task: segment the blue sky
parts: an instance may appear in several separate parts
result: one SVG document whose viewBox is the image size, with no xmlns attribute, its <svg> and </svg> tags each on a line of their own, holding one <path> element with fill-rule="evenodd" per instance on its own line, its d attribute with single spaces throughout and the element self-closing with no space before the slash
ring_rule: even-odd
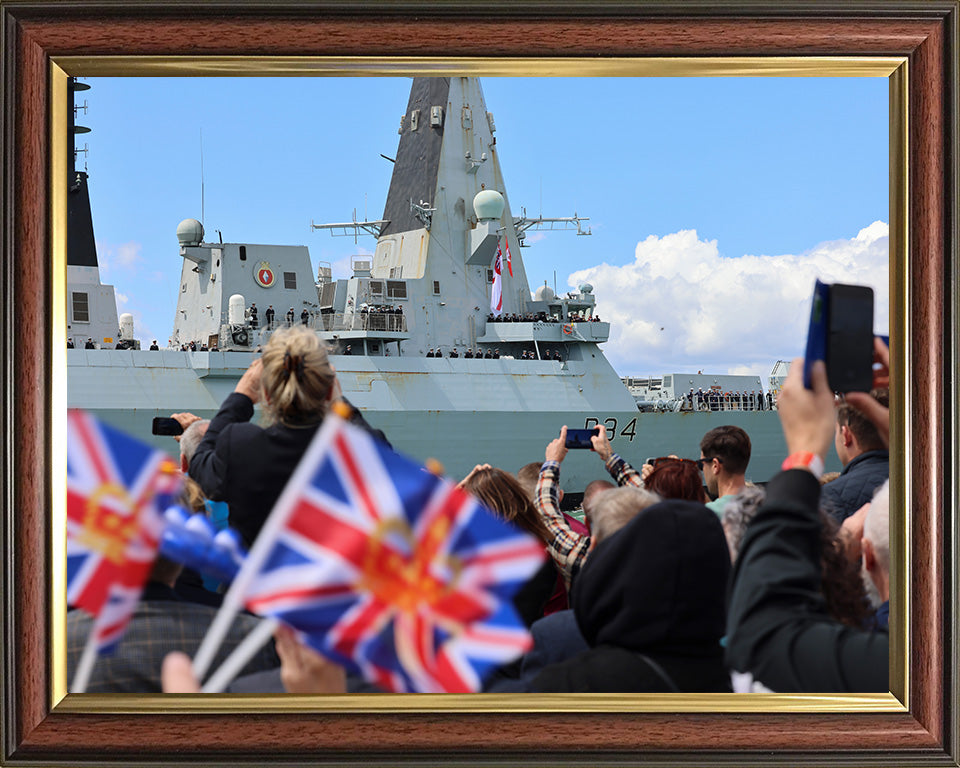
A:
<svg viewBox="0 0 960 768">
<path fill-rule="evenodd" d="M 888 88 L 884 78 L 657 78 L 543 79 L 483 78 L 486 106 L 495 116 L 500 161 L 513 213 L 590 216 L 591 238 L 567 232 L 530 232 L 522 252 L 532 289 L 546 281 L 562 290 L 586 280 L 594 284 L 600 316 L 615 323 L 604 352 L 622 375 L 698 370 L 768 374 L 774 361 L 802 353 L 813 279 L 872 284 L 877 292 L 876 328 L 887 332 Z M 79 95 L 90 107 L 77 121 L 93 129 L 77 143 L 90 149 L 77 163 L 89 171 L 94 226 L 104 282 L 116 285 L 121 312 L 132 311 L 140 339 L 169 338 L 181 265 L 175 232 L 180 219 L 201 216 L 201 132 L 206 239 L 240 242 L 308 245 L 314 262 L 327 260 L 342 277 L 352 254 L 373 251 L 374 238 L 338 238 L 310 230 L 310 224 L 381 215 L 392 166 L 379 155 L 394 156 L 411 82 L 408 78 L 272 78 L 89 78 L 92 89 Z"/>
</svg>

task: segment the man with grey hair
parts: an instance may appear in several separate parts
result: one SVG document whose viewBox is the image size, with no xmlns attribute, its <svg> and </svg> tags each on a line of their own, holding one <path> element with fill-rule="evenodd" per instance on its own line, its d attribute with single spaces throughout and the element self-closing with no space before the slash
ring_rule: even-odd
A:
<svg viewBox="0 0 960 768">
<path fill-rule="evenodd" d="M 205 434 L 210 423 L 209 419 L 197 419 L 189 424 L 184 430 L 179 440 L 180 444 L 180 454 L 181 470 L 185 475 L 188 470 L 190 461 Z"/>
<path fill-rule="evenodd" d="M 630 486 L 624 486 L 606 490 L 596 496 L 589 514 L 589 525 L 591 532 L 591 550 L 601 541 L 611 536 L 625 526 L 640 512 L 661 500 L 656 493 Z"/>
<path fill-rule="evenodd" d="M 886 480 L 875 492 L 866 515 L 861 543 L 862 559 L 861 573 L 868 596 L 876 609 L 875 624 L 876 628 L 887 628 L 889 616 L 889 596 L 890 566 L 889 539 L 889 480 Z"/>
</svg>

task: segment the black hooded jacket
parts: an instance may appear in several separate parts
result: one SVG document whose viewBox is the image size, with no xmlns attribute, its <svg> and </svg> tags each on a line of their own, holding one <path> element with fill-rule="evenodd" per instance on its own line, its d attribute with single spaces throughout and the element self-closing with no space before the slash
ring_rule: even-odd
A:
<svg viewBox="0 0 960 768">
<path fill-rule="evenodd" d="M 731 688 L 720 642 L 725 627 L 725 592 L 730 569 L 729 555 L 722 527 L 716 514 L 697 502 L 668 500 L 647 508 L 616 534 L 600 543 L 589 556 L 573 587 L 572 606 L 580 629 L 591 649 L 568 661 L 546 667 L 534 680 L 530 689 L 543 692 L 729 692 Z"/>
</svg>

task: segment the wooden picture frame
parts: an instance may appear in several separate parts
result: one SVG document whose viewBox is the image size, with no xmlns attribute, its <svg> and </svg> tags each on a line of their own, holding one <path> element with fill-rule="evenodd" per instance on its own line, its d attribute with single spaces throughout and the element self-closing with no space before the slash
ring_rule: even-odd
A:
<svg viewBox="0 0 960 768">
<path fill-rule="evenodd" d="M 2 32 L 2 217 L 3 481 L 3 711 L 0 762 L 19 765 L 188 763 L 457 764 L 465 762 L 543 764 L 829 763 L 958 764 L 957 574 L 958 416 L 957 102 L 958 2 L 946 1 L 727 3 L 528 2 L 456 3 L 314 2 L 275 4 L 248 2 L 27 2 L 0 0 Z M 223 73 L 243 72 L 245 57 L 371 57 L 403 64 L 407 57 L 522 59 L 533 52 L 542 61 L 566 58 L 811 57 L 902 57 L 907 63 L 891 81 L 891 96 L 905 99 L 904 133 L 904 190 L 891 204 L 891 251 L 898 236 L 904 261 L 891 267 L 891 306 L 901 306 L 900 340 L 893 334 L 895 385 L 905 404 L 894 413 L 893 438 L 908 448 L 891 472 L 909 523 L 901 542 L 907 556 L 893 619 L 900 611 L 904 632 L 892 634 L 892 654 L 907 658 L 902 690 L 885 697 L 746 697 L 720 706 L 710 697 L 660 698 L 637 706 L 613 697 L 529 698 L 516 711 L 503 712 L 502 699 L 449 703 L 442 697 L 372 697 L 363 704 L 296 697 L 232 699 L 228 707 L 203 697 L 59 697 L 63 684 L 52 664 L 54 613 L 50 587 L 58 582 L 50 551 L 56 501 L 58 402 L 65 402 L 56 328 L 65 320 L 54 297 L 63 280 L 53 269 L 59 206 L 51 172 L 67 150 L 50 136 L 62 104 L 50 97 L 60 77 L 148 55 L 176 70 L 181 55 L 208 58 Z"/>
</svg>

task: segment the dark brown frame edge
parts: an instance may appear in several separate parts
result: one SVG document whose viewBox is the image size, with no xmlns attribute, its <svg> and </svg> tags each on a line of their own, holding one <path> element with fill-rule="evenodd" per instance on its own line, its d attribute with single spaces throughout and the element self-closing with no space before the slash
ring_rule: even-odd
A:
<svg viewBox="0 0 960 768">
<path fill-rule="evenodd" d="M 8 511 L 2 531 L 4 613 L 2 682 L 3 728 L 0 761 L 12 765 L 92 762 L 137 765 L 196 761 L 369 764 L 401 763 L 648 764 L 798 764 L 957 765 L 957 669 L 950 613 L 956 608 L 952 558 L 956 412 L 951 374 L 955 367 L 957 315 L 957 160 L 956 156 L 957 2 L 837 1 L 826 3 L 602 3 L 579 8 L 573 2 L 507 3 L 497 0 L 481 18 L 471 3 L 313 3 L 269 5 L 246 2 L 0 2 L 3 50 L 0 60 L 2 159 L 2 323 L 3 409 L 3 504 Z M 50 434 L 49 349 L 48 82 L 50 57 L 69 55 L 223 55 L 526 56 L 535 50 L 537 56 L 854 55 L 909 57 L 909 175 L 911 355 L 909 415 L 914 425 L 914 451 L 908 462 L 913 513 L 909 714 L 744 714 L 382 714 L 108 715 L 50 713 L 48 668 L 48 531 Z"/>
</svg>

